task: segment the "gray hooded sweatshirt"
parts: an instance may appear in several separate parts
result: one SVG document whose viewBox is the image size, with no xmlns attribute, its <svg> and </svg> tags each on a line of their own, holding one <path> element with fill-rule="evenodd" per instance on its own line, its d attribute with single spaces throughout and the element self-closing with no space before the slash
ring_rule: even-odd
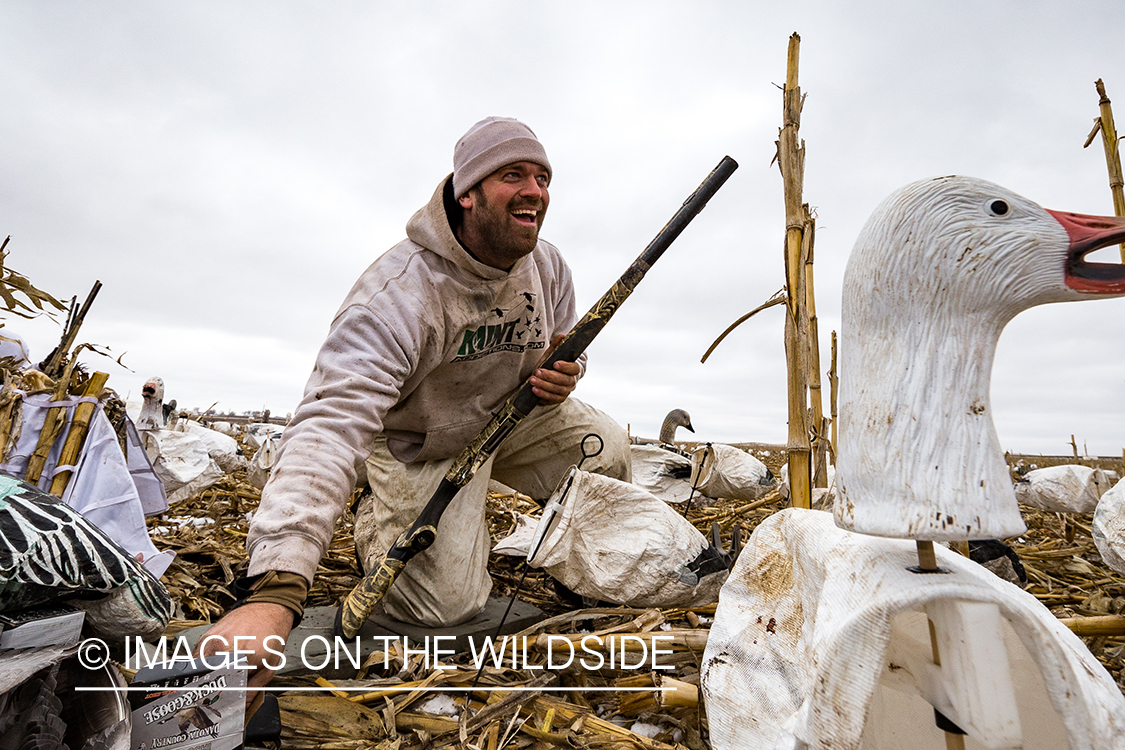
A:
<svg viewBox="0 0 1125 750">
<path fill-rule="evenodd" d="M 558 249 L 543 240 L 507 272 L 479 263 L 460 245 L 450 226 L 442 198 L 449 177 L 407 224 L 407 238 L 377 259 L 358 279 L 333 320 L 298 408 L 281 441 L 281 449 L 249 531 L 250 576 L 274 570 L 298 573 L 311 580 L 355 485 L 357 469 L 366 458 L 377 435 L 385 437 L 392 455 L 405 463 L 456 456 L 489 420 L 493 411 L 531 374 L 553 336 L 567 331 L 577 321 L 571 274 Z"/>
</svg>

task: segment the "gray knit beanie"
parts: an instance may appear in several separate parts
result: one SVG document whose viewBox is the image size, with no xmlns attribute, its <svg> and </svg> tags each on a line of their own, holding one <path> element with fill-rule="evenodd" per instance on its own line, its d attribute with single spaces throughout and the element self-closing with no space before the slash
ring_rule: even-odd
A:
<svg viewBox="0 0 1125 750">
<path fill-rule="evenodd" d="M 543 147 L 529 127 L 513 118 L 489 117 L 472 126 L 457 143 L 454 152 L 454 170 L 453 179 L 454 197 L 459 198 L 482 179 L 505 165 L 521 161 L 528 161 L 542 165 L 551 174 L 551 167 Z"/>
</svg>

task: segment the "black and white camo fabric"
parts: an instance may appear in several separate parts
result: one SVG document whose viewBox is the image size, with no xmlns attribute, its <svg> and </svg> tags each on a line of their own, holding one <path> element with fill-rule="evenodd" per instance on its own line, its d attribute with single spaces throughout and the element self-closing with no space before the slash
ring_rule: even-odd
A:
<svg viewBox="0 0 1125 750">
<path fill-rule="evenodd" d="M 51 495 L 30 484 L 0 472 L 0 613 L 65 601 L 87 610 L 87 621 L 95 631 L 115 636 L 160 634 L 170 618 L 173 608 L 168 591 L 144 566 L 80 514 Z M 112 600 L 113 606 L 105 606 L 107 599 Z"/>
</svg>

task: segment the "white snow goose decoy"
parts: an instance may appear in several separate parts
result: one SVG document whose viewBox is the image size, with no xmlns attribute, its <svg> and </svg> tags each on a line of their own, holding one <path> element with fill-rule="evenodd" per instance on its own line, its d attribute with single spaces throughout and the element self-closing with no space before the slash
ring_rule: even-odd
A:
<svg viewBox="0 0 1125 750">
<path fill-rule="evenodd" d="M 164 383 L 161 377 L 152 377 L 147 380 L 142 388 L 143 401 L 141 411 L 136 422 L 137 429 L 141 431 L 151 431 L 161 429 L 167 425 L 170 414 L 174 411 L 176 404 L 175 399 L 167 404 L 163 404 L 164 392 Z"/>
<path fill-rule="evenodd" d="M 989 383 L 995 348 L 1002 329 L 1018 312 L 1039 304 L 1125 295 L 1125 265 L 1087 262 L 1089 252 L 1125 240 L 1125 220 L 1050 211 L 985 180 L 953 176 L 921 181 L 896 191 L 877 208 L 858 239 L 845 272 L 840 370 L 840 438 L 835 515 L 788 508 L 758 526 L 722 591 L 700 673 L 714 748 L 945 748 L 934 710 L 970 735 L 968 747 L 1125 749 L 1125 697 L 1086 647 L 1033 596 L 936 544 L 938 574 L 921 574 L 914 540 L 1006 539 L 1025 530 L 991 415 Z M 932 633 L 940 650 L 940 664 L 930 651 Z"/>
</svg>

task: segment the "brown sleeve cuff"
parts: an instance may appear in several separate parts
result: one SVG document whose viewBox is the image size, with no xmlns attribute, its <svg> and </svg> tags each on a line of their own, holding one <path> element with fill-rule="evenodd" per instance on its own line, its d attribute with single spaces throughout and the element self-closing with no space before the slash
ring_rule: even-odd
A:
<svg viewBox="0 0 1125 750">
<path fill-rule="evenodd" d="M 300 574 L 282 571 L 271 571 L 261 576 L 253 585 L 252 592 L 243 602 L 265 602 L 279 604 L 288 608 L 295 613 L 295 624 L 302 618 L 309 587 L 307 580 Z"/>
</svg>

